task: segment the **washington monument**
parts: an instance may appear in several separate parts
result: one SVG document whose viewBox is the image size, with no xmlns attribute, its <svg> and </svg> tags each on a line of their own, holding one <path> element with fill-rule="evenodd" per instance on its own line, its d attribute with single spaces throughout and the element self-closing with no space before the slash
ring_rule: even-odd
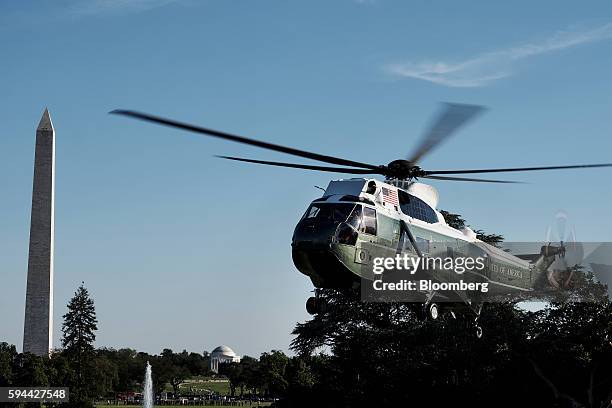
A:
<svg viewBox="0 0 612 408">
<path fill-rule="evenodd" d="M 29 352 L 42 356 L 48 356 L 52 347 L 53 311 L 53 260 L 54 238 L 54 183 L 55 161 L 55 136 L 48 110 L 46 108 L 36 131 L 36 141 L 30 234 L 28 268 L 25 313 L 24 328 L 23 352 Z"/>
</svg>

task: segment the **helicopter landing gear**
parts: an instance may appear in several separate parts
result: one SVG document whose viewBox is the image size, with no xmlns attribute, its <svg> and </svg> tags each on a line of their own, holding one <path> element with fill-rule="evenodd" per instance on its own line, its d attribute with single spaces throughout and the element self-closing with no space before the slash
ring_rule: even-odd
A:
<svg viewBox="0 0 612 408">
<path fill-rule="evenodd" d="M 306 310 L 310 315 L 314 315 L 318 313 L 318 309 L 317 298 L 313 297 L 309 297 L 306 302 Z"/>
<path fill-rule="evenodd" d="M 327 301 L 319 296 L 318 291 L 315 290 L 315 296 L 308 298 L 306 302 L 306 309 L 309 314 L 312 315 L 325 313 L 327 310 L 327 305 L 328 307 Z"/>
<path fill-rule="evenodd" d="M 424 306 L 424 313 L 428 319 L 433 320 L 437 320 L 440 314 L 440 310 L 438 305 L 437 304 L 437 303 L 432 302 L 430 303 L 426 303 Z"/>
<path fill-rule="evenodd" d="M 428 294 L 424 304 L 423 305 L 421 313 L 423 319 L 436 320 L 440 317 L 440 308 L 438 304 L 432 301 L 435 295 L 434 291 L 428 292 Z"/>
<path fill-rule="evenodd" d="M 475 334 L 477 339 L 481 339 L 483 335 L 483 330 L 481 326 L 479 324 L 479 320 L 481 313 L 483 305 L 484 304 L 480 303 L 477 308 L 476 312 L 476 316 L 474 320 L 475 330 Z"/>
</svg>

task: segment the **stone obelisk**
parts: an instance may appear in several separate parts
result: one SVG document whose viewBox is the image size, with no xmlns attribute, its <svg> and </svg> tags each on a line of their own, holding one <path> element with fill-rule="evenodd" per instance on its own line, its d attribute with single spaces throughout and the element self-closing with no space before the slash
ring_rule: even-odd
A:
<svg viewBox="0 0 612 408">
<path fill-rule="evenodd" d="M 24 327 L 23 352 L 29 352 L 42 356 L 48 356 L 52 347 L 53 313 L 53 263 L 54 241 L 54 183 L 55 161 L 55 134 L 48 111 L 46 108 L 36 131 L 36 140 L 31 219 L 26 299 Z"/>
</svg>

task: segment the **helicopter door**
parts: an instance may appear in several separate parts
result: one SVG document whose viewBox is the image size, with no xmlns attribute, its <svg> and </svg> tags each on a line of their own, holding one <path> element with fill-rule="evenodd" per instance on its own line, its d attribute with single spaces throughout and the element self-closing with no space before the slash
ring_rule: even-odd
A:
<svg viewBox="0 0 612 408">
<path fill-rule="evenodd" d="M 378 254 L 377 236 L 377 225 L 376 210 L 365 206 L 363 206 L 362 218 L 359 229 L 361 235 L 360 237 L 362 241 L 361 247 L 356 249 L 355 256 L 355 262 L 360 263 L 368 263 L 368 259 L 380 256 L 384 256 L 384 254 Z"/>
</svg>

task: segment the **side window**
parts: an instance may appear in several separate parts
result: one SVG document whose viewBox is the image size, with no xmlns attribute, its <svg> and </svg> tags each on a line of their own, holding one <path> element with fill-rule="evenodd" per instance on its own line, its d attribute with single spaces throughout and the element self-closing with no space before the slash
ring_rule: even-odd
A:
<svg viewBox="0 0 612 408">
<path fill-rule="evenodd" d="M 455 257 L 457 254 L 455 250 L 452 246 L 447 246 L 447 252 L 446 256 L 450 258 L 455 258 Z M 449 244 L 452 245 L 452 244 L 453 243 Z"/>
<path fill-rule="evenodd" d="M 367 234 L 376 235 L 377 226 L 376 219 L 376 210 L 366 207 L 363 208 L 362 232 Z"/>
<path fill-rule="evenodd" d="M 399 197 L 400 207 L 403 213 L 414 218 L 430 223 L 437 223 L 438 219 L 434 210 L 422 200 L 399 189 Z"/>
<path fill-rule="evenodd" d="M 399 221 L 378 213 L 377 221 L 377 236 L 386 240 L 390 242 L 397 242 L 398 237 L 399 233 Z"/>
<path fill-rule="evenodd" d="M 428 205 L 423 202 L 422 202 L 425 207 L 424 212 L 425 210 L 425 213 L 426 221 L 430 223 L 436 223 L 439 221 L 437 216 L 434 210 Z"/>
<path fill-rule="evenodd" d="M 403 213 L 410 216 L 409 212 L 410 208 L 409 209 L 410 201 L 410 195 L 404 191 L 400 189 L 398 189 L 398 196 L 400 207 Z"/>
</svg>

